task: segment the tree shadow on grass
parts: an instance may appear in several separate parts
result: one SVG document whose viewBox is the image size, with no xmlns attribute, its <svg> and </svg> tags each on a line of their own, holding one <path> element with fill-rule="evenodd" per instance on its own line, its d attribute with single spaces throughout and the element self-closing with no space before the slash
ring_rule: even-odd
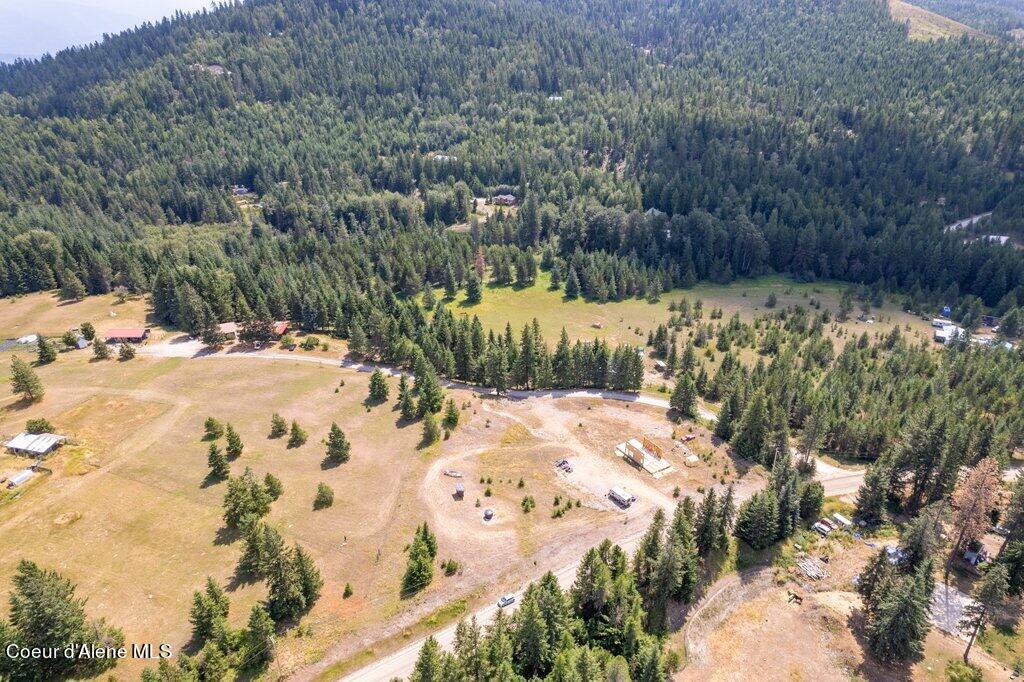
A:
<svg viewBox="0 0 1024 682">
<path fill-rule="evenodd" d="M 320 464 L 321 471 L 325 471 L 334 469 L 340 466 L 344 462 L 328 457 L 324 457 Z"/>
<path fill-rule="evenodd" d="M 225 525 L 219 528 L 216 533 L 214 544 L 219 546 L 230 545 L 242 537 L 241 531 L 237 529 L 231 528 Z"/>
<path fill-rule="evenodd" d="M 226 479 L 219 477 L 215 476 L 212 472 L 208 472 L 200 485 L 201 489 L 205 489 L 216 485 L 225 481 Z"/>
</svg>

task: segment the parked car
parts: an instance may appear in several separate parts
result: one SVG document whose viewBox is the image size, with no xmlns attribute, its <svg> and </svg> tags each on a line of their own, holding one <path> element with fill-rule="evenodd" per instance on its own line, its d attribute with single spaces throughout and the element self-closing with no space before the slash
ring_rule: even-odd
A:
<svg viewBox="0 0 1024 682">
<path fill-rule="evenodd" d="M 506 594 L 499 598 L 497 602 L 497 608 L 504 608 L 514 603 L 516 598 L 514 594 Z"/>
<path fill-rule="evenodd" d="M 493 509 L 487 508 L 484 512 L 483 516 L 484 520 L 488 521 L 492 519 L 494 515 L 494 513 Z"/>
<path fill-rule="evenodd" d="M 564 459 L 559 460 L 555 462 L 555 467 L 558 468 L 562 468 L 568 464 L 568 460 Z"/>
</svg>

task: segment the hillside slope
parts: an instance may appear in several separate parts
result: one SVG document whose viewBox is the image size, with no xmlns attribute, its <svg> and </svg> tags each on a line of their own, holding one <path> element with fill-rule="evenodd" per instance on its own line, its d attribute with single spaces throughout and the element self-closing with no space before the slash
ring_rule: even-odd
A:
<svg viewBox="0 0 1024 682">
<path fill-rule="evenodd" d="M 955 20 L 901 0 L 890 0 L 889 4 L 891 15 L 896 22 L 907 22 L 909 26 L 909 36 L 914 39 L 956 38 L 964 35 L 976 38 L 981 38 L 985 36 L 983 32 Z"/>
</svg>

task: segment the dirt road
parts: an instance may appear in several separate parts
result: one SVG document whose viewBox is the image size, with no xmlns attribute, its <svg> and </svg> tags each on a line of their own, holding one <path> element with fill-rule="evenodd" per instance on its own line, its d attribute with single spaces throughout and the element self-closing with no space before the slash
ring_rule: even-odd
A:
<svg viewBox="0 0 1024 682">
<path fill-rule="evenodd" d="M 237 346 L 228 352 L 209 352 L 199 342 L 179 338 L 143 347 L 142 354 L 159 357 L 180 357 L 201 359 L 232 358 L 272 361 L 300 361 L 338 367 L 352 371 L 370 372 L 378 368 L 392 376 L 402 372 L 395 368 L 366 363 L 313 356 L 294 352 L 244 350 Z M 407 677 L 412 670 L 425 638 L 421 638 L 343 678 L 352 681 L 373 681 Z M 544 397 L 560 399 L 600 399 L 642 404 L 669 409 L 669 400 L 657 397 L 605 390 L 557 390 L 537 391 L 509 390 L 506 398 L 517 400 Z M 859 488 L 864 476 L 864 471 L 842 469 L 817 460 L 816 478 L 824 485 L 826 496 L 852 494 Z M 329 652 L 320 661 L 297 672 L 291 679 L 310 681 L 343 656 Z M 613 538 L 628 554 L 634 551 L 647 525 L 644 519 L 638 519 L 638 530 L 619 538 Z M 578 559 L 553 571 L 563 589 L 571 586 L 580 563 Z M 443 648 L 452 646 L 456 628 L 454 624 L 432 634 Z M 473 613 L 481 624 L 490 623 L 499 607 L 492 604 Z M 445 386 L 487 394 L 493 393 L 490 389 L 449 381 Z M 700 416 L 711 421 L 716 419 L 715 414 L 701 406 Z M 748 498 L 752 491 L 737 491 L 737 504 Z M 711 600 L 730 586 L 726 583 L 707 598 Z M 437 461 L 432 469 L 439 470 L 450 462 Z M 518 601 L 526 585 L 514 593 Z M 670 507 L 675 503 L 666 499 L 661 506 Z M 506 610 L 515 610 L 513 605 Z"/>
</svg>

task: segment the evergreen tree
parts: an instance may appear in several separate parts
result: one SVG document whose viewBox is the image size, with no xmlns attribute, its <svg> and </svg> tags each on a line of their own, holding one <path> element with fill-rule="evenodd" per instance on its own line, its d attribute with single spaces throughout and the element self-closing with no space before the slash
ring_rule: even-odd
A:
<svg viewBox="0 0 1024 682">
<path fill-rule="evenodd" d="M 907 660 L 920 653 L 922 643 L 930 627 L 927 616 L 929 595 L 922 594 L 919 583 L 914 576 L 905 576 L 892 582 L 889 588 L 881 594 L 873 615 L 867 626 L 869 648 L 875 656 L 884 661 Z"/>
<path fill-rule="evenodd" d="M 276 501 L 283 493 L 283 485 L 279 478 L 268 472 L 264 477 L 264 485 L 271 500 Z"/>
<path fill-rule="evenodd" d="M 400 398 L 399 403 L 401 421 L 409 422 L 416 418 L 416 405 L 412 395 L 411 391 L 406 391 Z"/>
<path fill-rule="evenodd" d="M 480 278 L 474 273 L 470 273 L 467 279 L 466 288 L 466 303 L 473 305 L 479 304 L 482 300 L 483 289 Z"/>
<path fill-rule="evenodd" d="M 570 267 L 567 276 L 565 286 L 565 296 L 567 299 L 574 300 L 580 296 L 580 283 L 575 267 Z"/>
<path fill-rule="evenodd" d="M 93 357 L 98 360 L 105 360 L 110 358 L 111 354 L 109 346 L 104 339 L 96 338 L 93 342 Z"/>
<path fill-rule="evenodd" d="M 262 604 L 255 604 L 251 610 L 246 631 L 246 642 L 244 659 L 249 666 L 258 669 L 265 665 L 274 659 L 276 650 L 276 632 L 274 623 L 266 609 Z"/>
<path fill-rule="evenodd" d="M 696 388 L 692 377 L 688 374 L 683 374 L 678 378 L 670 400 L 671 407 L 681 416 L 688 419 L 695 419 L 697 416 L 697 397 Z"/>
<path fill-rule="evenodd" d="M 20 560 L 13 578 L 9 599 L 8 623 L 0 620 L 0 642 L 6 647 L 10 642 L 32 649 L 60 651 L 70 644 L 80 647 L 119 647 L 124 645 L 124 633 L 102 621 L 88 621 L 84 610 L 85 600 L 76 598 L 74 584 L 55 572 L 42 569 L 32 561 Z M 45 657 L 11 657 L 3 654 L 0 658 L 0 678 L 32 680 L 93 678 L 116 665 L 117 658 Z"/>
<path fill-rule="evenodd" d="M 135 347 L 130 343 L 122 343 L 119 348 L 118 353 L 118 357 L 120 361 L 125 362 L 134 359 L 136 352 Z"/>
<path fill-rule="evenodd" d="M 300 447 L 305 444 L 308 438 L 307 432 L 299 426 L 296 420 L 293 420 L 291 424 L 287 446 L 289 448 L 295 448 Z"/>
<path fill-rule="evenodd" d="M 778 502 L 774 491 L 771 488 L 757 492 L 740 506 L 735 529 L 735 535 L 756 550 L 765 549 L 775 541 L 778 527 Z"/>
<path fill-rule="evenodd" d="M 229 463 L 224 453 L 215 442 L 211 442 L 208 453 L 208 463 L 210 470 L 210 477 L 215 480 L 223 480 L 229 477 L 230 473 Z"/>
<path fill-rule="evenodd" d="M 722 406 L 717 419 L 714 430 L 714 435 L 720 439 L 727 442 L 732 438 L 733 432 L 732 419 L 731 402 L 728 398 L 722 401 Z"/>
<path fill-rule="evenodd" d="M 369 401 L 372 403 L 381 403 L 387 401 L 389 392 L 389 388 L 383 374 L 379 368 L 375 368 L 370 378 L 369 385 Z"/>
<path fill-rule="evenodd" d="M 193 596 L 193 603 L 190 613 L 190 622 L 193 628 L 193 638 L 200 643 L 204 643 L 213 636 L 218 626 L 225 622 L 229 611 L 229 601 L 222 588 L 214 582 L 211 577 L 207 577 L 206 583 L 203 591 L 196 591 Z"/>
<path fill-rule="evenodd" d="M 869 466 L 865 474 L 864 482 L 858 490 L 856 504 L 856 517 L 870 525 L 876 525 L 885 522 L 888 493 L 890 486 L 890 471 L 888 463 L 884 460 L 879 460 Z"/>
<path fill-rule="evenodd" d="M 19 357 L 13 355 L 11 363 L 11 374 L 10 383 L 13 393 L 21 395 L 23 400 L 33 402 L 42 399 L 45 393 L 42 383 L 33 369 Z"/>
<path fill-rule="evenodd" d="M 321 481 L 318 485 L 316 494 L 313 505 L 314 510 L 319 510 L 333 506 L 334 498 L 334 494 L 332 489 Z"/>
<path fill-rule="evenodd" d="M 275 412 L 271 418 L 271 426 L 269 436 L 271 438 L 279 438 L 284 436 L 288 430 L 287 422 L 281 415 Z"/>
<path fill-rule="evenodd" d="M 746 408 L 731 440 L 731 444 L 739 456 L 759 463 L 766 464 L 769 422 L 767 403 L 763 390 L 758 390 L 754 394 Z"/>
<path fill-rule="evenodd" d="M 340 464 L 349 461 L 351 446 L 345 435 L 335 421 L 332 423 L 326 443 L 326 457 L 327 461 L 333 464 Z"/>
<path fill-rule="evenodd" d="M 232 425 L 228 423 L 225 428 L 226 442 L 226 453 L 229 459 L 233 460 L 241 456 L 244 446 L 239 435 L 234 429 Z"/>
<path fill-rule="evenodd" d="M 432 413 L 428 411 L 424 416 L 423 421 L 423 433 L 422 440 L 423 444 L 428 446 L 437 442 L 441 438 L 441 433 L 436 416 Z"/>
<path fill-rule="evenodd" d="M 419 399 L 417 407 L 418 416 L 423 416 L 428 413 L 435 414 L 441 410 L 443 406 L 444 396 L 436 375 L 432 369 L 427 369 L 422 376 L 417 375 L 416 379 L 416 383 L 419 394 Z"/>
<path fill-rule="evenodd" d="M 459 412 L 453 399 L 449 398 L 446 402 L 445 410 L 442 422 L 442 426 L 448 431 L 452 431 L 458 426 L 459 420 Z"/>
<path fill-rule="evenodd" d="M 37 365 L 45 365 L 51 363 L 57 359 L 57 349 L 54 343 L 40 334 L 37 334 Z"/>
<path fill-rule="evenodd" d="M 222 424 L 212 416 L 208 416 L 204 422 L 204 440 L 218 440 L 224 433 L 224 428 Z"/>
</svg>

